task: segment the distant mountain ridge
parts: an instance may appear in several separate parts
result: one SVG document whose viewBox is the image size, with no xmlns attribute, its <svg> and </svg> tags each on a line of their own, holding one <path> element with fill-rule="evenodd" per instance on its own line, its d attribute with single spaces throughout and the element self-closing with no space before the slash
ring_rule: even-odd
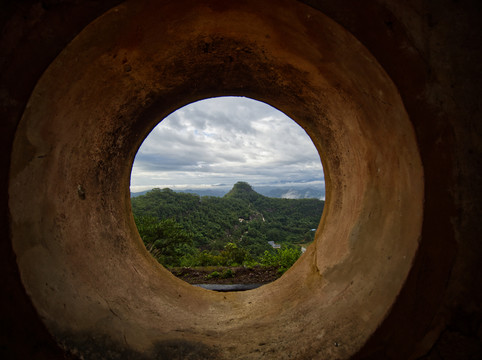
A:
<svg viewBox="0 0 482 360">
<path fill-rule="evenodd" d="M 311 198 L 318 199 L 324 199 L 325 194 L 324 189 L 319 189 L 311 187 L 297 186 L 275 186 L 265 185 L 263 186 L 254 186 L 253 189 L 258 193 L 265 196 L 273 198 L 300 199 L 307 199 Z M 179 193 L 189 193 L 196 194 L 200 196 L 209 196 L 222 197 L 232 190 L 231 189 L 223 187 L 218 188 L 215 187 L 211 188 L 187 189 L 170 189 Z M 146 194 L 149 190 L 131 193 L 131 197 L 135 197 Z"/>
<path fill-rule="evenodd" d="M 258 193 L 253 190 L 253 189 L 248 183 L 244 182 L 237 182 L 229 192 L 224 195 L 224 198 L 236 198 L 246 200 L 250 202 L 254 202 L 262 196 Z"/>
</svg>

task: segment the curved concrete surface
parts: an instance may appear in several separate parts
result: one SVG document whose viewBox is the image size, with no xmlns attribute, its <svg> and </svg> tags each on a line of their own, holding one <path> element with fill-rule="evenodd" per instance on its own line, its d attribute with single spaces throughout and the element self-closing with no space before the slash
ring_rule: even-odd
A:
<svg viewBox="0 0 482 360">
<path fill-rule="evenodd" d="M 260 358 L 413 358 L 427 353 L 450 321 L 448 303 L 463 304 L 455 285 L 463 269 L 477 269 L 477 251 L 463 267 L 454 254 L 455 239 L 470 239 L 470 229 L 453 234 L 453 198 L 440 198 L 457 175 L 449 174 L 441 181 L 434 172 L 453 163 L 444 155 L 454 139 L 437 129 L 433 137 L 426 127 L 436 124 L 431 103 L 442 93 L 435 88 L 423 88 L 423 63 L 412 50 L 424 36 L 416 30 L 401 31 L 398 27 L 412 19 L 409 9 L 391 1 L 382 7 L 375 1 L 358 11 L 362 20 L 352 19 L 335 3 L 309 5 L 294 1 L 179 1 L 128 1 L 113 8 L 84 28 L 74 39 L 74 34 L 100 13 L 100 7 L 78 7 L 79 25 L 57 25 L 68 30 L 63 41 L 73 38 L 38 80 L 27 72 L 25 79 L 37 82 L 24 109 L 21 101 L 8 103 L 12 120 L 22 112 L 21 120 L 4 134 L 11 134 L 8 167 L 8 228 L 17 266 L 7 252 L 7 265 L 20 271 L 9 275 L 6 285 L 32 324 L 33 337 L 23 349 L 15 343 L 4 354 L 16 356 L 34 351 L 37 358 L 67 355 L 88 358 L 197 358 L 201 359 Z M 267 102 L 297 121 L 309 133 L 323 160 L 328 191 L 324 214 L 313 245 L 279 281 L 248 292 L 218 293 L 191 286 L 174 277 L 151 258 L 141 243 L 130 211 L 129 186 L 130 169 L 136 150 L 149 131 L 166 115 L 192 101 L 220 95 L 243 95 Z M 362 27 L 365 14 L 374 14 L 375 28 Z M 380 24 L 393 30 L 388 38 L 375 30 Z M 358 39 L 319 10 L 346 24 Z M 419 75 L 411 82 L 404 76 L 407 71 Z M 57 8 L 57 15 L 76 7 Z M 21 294 L 19 278 L 29 300 Z M 13 16 L 8 25 L 22 22 Z M 359 40 L 370 46 L 369 52 Z"/>
<path fill-rule="evenodd" d="M 210 352 L 210 358 L 263 357 L 269 354 L 277 358 L 346 357 L 356 352 L 386 316 L 408 273 L 420 235 L 422 214 L 422 170 L 414 133 L 396 89 L 373 57 L 352 36 L 327 18 L 304 5 L 287 2 L 278 14 L 274 3 L 257 1 L 226 5 L 216 1 L 203 3 L 179 1 L 158 5 L 128 2 L 108 12 L 78 35 L 43 74 L 32 95 L 17 132 L 12 155 L 10 203 L 13 244 L 24 285 L 46 326 L 64 346 L 82 354 L 149 354 L 151 358 L 172 348 L 180 352 Z M 247 294 L 222 295 L 203 291 L 179 281 L 153 261 L 142 246 L 129 209 L 129 177 L 134 155 L 142 140 L 157 122 L 175 109 L 194 100 L 215 95 L 247 95 L 276 106 L 301 124 L 313 139 L 324 160 L 329 191 L 323 222 L 314 245 L 288 274 L 275 283 Z"/>
</svg>

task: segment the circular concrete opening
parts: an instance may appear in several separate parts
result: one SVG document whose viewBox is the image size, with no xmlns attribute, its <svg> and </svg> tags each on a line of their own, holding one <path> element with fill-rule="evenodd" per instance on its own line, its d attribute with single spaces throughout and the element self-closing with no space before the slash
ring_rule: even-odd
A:
<svg viewBox="0 0 482 360">
<path fill-rule="evenodd" d="M 140 236 L 149 252 L 156 260 L 180 278 L 192 284 L 219 283 L 231 289 L 238 288 L 227 284 L 249 284 L 256 287 L 275 280 L 292 265 L 314 239 L 315 231 L 319 223 L 325 197 L 323 171 L 319 155 L 310 138 L 297 123 L 280 111 L 265 103 L 244 97 L 219 97 L 202 100 L 182 107 L 160 121 L 144 140 L 137 153 L 133 164 L 130 183 L 132 210 Z M 249 183 L 250 192 L 232 197 L 233 188 L 238 189 L 239 182 Z M 176 226 L 177 241 L 165 241 L 162 234 L 172 231 L 172 226 Z M 237 250 L 227 250 L 228 244 L 234 244 Z"/>
<path fill-rule="evenodd" d="M 18 128 L 13 148 L 9 189 L 12 237 L 23 284 L 45 325 L 64 348 L 88 358 L 173 358 L 180 356 L 195 358 L 348 358 L 362 346 L 386 316 L 404 282 L 417 247 L 422 218 L 423 174 L 413 131 L 396 88 L 374 58 L 350 34 L 318 12 L 296 1 L 234 2 L 180 0 L 175 2 L 127 2 L 105 14 L 82 31 L 48 68 L 35 88 Z M 245 95 L 271 104 L 298 122 L 309 134 L 322 157 L 329 194 L 314 246 L 280 280 L 251 292 L 221 294 L 192 287 L 171 275 L 146 253 L 130 216 L 129 175 L 136 149 L 158 120 L 183 105 L 202 98 L 222 95 Z"/>
</svg>

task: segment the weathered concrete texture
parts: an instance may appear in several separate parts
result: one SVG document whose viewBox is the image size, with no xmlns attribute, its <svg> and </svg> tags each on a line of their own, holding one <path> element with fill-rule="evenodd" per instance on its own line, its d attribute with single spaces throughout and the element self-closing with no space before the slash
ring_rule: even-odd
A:
<svg viewBox="0 0 482 360">
<path fill-rule="evenodd" d="M 2 102 L 5 115 L 2 124 L 2 240 L 3 271 L 2 358 L 158 358 L 226 359 L 237 358 L 393 358 L 475 358 L 481 353 L 480 232 L 480 116 L 480 81 L 471 78 L 480 74 L 478 7 L 474 4 L 387 1 L 347 2 L 323 1 L 178 1 L 127 1 L 89 23 L 116 2 L 100 4 L 87 1 L 23 2 L 4 5 L 1 70 Z M 243 293 L 215 293 L 190 286 L 171 275 L 148 256 L 138 236 L 130 213 L 129 186 L 130 168 L 138 145 L 157 122 L 180 106 L 202 98 L 224 95 L 244 95 L 272 104 L 293 118 L 310 134 L 322 157 L 329 193 L 316 242 L 290 271 L 273 284 Z"/>
</svg>

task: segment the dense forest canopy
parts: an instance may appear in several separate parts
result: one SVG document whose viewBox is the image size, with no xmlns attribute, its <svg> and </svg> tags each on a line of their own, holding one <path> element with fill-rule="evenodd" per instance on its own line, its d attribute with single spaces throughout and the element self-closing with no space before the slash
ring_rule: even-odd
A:
<svg viewBox="0 0 482 360">
<path fill-rule="evenodd" d="M 145 194 L 131 199 L 134 217 L 140 234 L 147 248 L 158 261 L 167 266 L 182 266 L 205 265 L 219 265 L 223 263 L 240 264 L 251 261 L 258 261 L 261 257 L 273 256 L 273 248 L 268 241 L 281 244 L 283 249 L 299 252 L 299 244 L 312 241 L 322 213 L 324 202 L 317 199 L 284 199 L 267 197 L 256 193 L 248 183 L 238 182 L 224 197 L 200 196 L 189 193 L 178 193 L 168 189 L 153 189 Z"/>
</svg>

